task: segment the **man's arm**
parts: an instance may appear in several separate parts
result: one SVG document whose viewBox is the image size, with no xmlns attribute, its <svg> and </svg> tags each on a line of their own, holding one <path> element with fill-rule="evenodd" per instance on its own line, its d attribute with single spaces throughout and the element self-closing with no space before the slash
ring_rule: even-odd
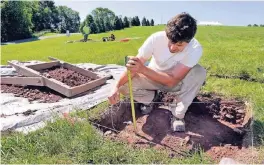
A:
<svg viewBox="0 0 264 165">
<path fill-rule="evenodd" d="M 173 68 L 170 74 L 156 71 L 144 65 L 139 58 L 135 57 L 132 57 L 130 61 L 128 62 L 127 66 L 131 71 L 143 74 L 144 75 L 150 79 L 159 83 L 167 86 L 170 87 L 176 86 L 187 74 L 190 70 L 191 68 L 179 63 Z"/>
<path fill-rule="evenodd" d="M 177 85 L 187 74 L 190 70 L 192 68 L 187 67 L 184 65 L 179 63 L 179 64 L 176 65 L 171 72 L 171 73 L 158 72 L 148 67 L 144 67 L 142 74 L 149 78 L 150 79 L 157 82 L 167 86 L 169 87 L 173 87 Z"/>
<path fill-rule="evenodd" d="M 120 78 L 117 82 L 115 87 L 118 88 L 122 86 L 123 85 L 128 82 L 127 70 L 125 71 L 121 74 Z M 142 64 L 144 64 L 147 60 L 142 57 L 135 57 L 139 59 Z M 132 71 L 131 72 L 131 78 L 133 78 L 137 73 Z"/>
</svg>

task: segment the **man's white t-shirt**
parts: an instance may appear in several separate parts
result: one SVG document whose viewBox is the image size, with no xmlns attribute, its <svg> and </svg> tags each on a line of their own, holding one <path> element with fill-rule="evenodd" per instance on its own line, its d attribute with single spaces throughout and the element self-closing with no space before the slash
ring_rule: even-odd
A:
<svg viewBox="0 0 264 165">
<path fill-rule="evenodd" d="M 151 60 L 149 64 L 149 67 L 159 71 L 165 71 L 169 70 L 178 63 L 182 63 L 184 65 L 188 67 L 192 67 L 196 65 L 201 57 L 202 55 L 202 47 L 198 41 L 194 38 L 187 45 L 182 52 L 175 53 L 171 53 L 169 50 L 168 45 L 168 41 L 169 41 L 164 30 L 153 34 L 149 37 L 147 39 L 144 43 L 139 49 L 138 52 L 138 56 L 143 58 L 147 60 L 151 58 Z"/>
</svg>

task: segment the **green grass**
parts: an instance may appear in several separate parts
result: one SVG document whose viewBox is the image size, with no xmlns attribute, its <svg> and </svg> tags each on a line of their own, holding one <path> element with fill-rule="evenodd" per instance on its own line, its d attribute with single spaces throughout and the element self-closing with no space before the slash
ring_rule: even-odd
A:
<svg viewBox="0 0 264 165">
<path fill-rule="evenodd" d="M 260 82 L 264 80 L 264 28 L 235 27 L 199 26 L 196 38 L 201 42 L 204 49 L 204 53 L 200 63 L 208 69 L 208 76 L 206 85 L 201 91 L 220 93 L 226 96 L 241 98 L 251 103 L 254 115 L 254 141 L 255 147 L 259 147 L 263 152 L 264 148 L 264 84 Z M 58 120 L 57 122 L 51 123 L 45 128 L 29 134 L 25 136 L 20 134 L 2 137 L 2 150 L 1 154 L 3 163 L 87 163 L 90 159 L 97 163 L 187 163 L 204 163 L 210 161 L 203 155 L 196 154 L 192 157 L 183 159 L 169 159 L 165 153 L 160 152 L 149 149 L 141 150 L 130 148 L 124 144 L 106 140 L 97 134 L 95 129 L 87 122 L 82 123 L 78 123 L 72 126 L 63 120 Z M 104 36 L 108 36 L 112 33 L 116 34 L 117 40 L 128 37 L 141 37 L 140 39 L 127 42 L 93 42 L 64 44 L 68 40 L 73 40 L 82 39 L 83 35 L 74 35 L 69 37 L 61 37 L 13 45 L 0 46 L 2 55 L 1 64 L 6 64 L 8 60 L 18 60 L 22 61 L 33 60 L 40 60 L 47 61 L 47 57 L 52 56 L 73 63 L 85 63 L 108 64 L 113 63 L 123 65 L 124 56 L 129 55 L 136 55 L 138 49 L 148 36 L 154 32 L 164 29 L 163 25 L 152 27 L 135 27 L 124 30 L 94 35 L 90 35 L 88 38 L 99 41 Z M 101 111 L 108 105 L 105 102 L 86 112 L 77 113 L 77 116 L 96 118 Z M 236 79 L 222 79 L 210 76 L 213 74 L 232 76 L 238 76 L 245 75 L 255 79 L 259 82 L 252 82 Z"/>
<path fill-rule="evenodd" d="M 165 29 L 163 26 L 156 26 L 152 27 L 134 27 L 120 31 L 91 35 L 88 38 L 101 41 L 102 36 L 108 36 L 112 33 L 116 34 L 117 40 L 128 37 L 143 37 L 137 40 L 133 40 L 124 43 L 120 42 L 98 42 L 76 43 L 71 43 L 65 44 L 66 41 L 72 40 L 83 39 L 82 35 L 75 35 L 68 37 L 62 37 L 37 41 L 15 45 L 9 45 L 1 46 L 2 54 L 1 64 L 6 64 L 8 60 L 42 60 L 47 61 L 47 56 L 52 56 L 74 63 L 90 62 L 100 64 L 107 64 L 112 63 L 123 64 L 124 56 L 129 55 L 136 55 L 138 49 L 147 37 L 154 32 Z M 236 27 L 199 26 L 196 37 L 200 42 L 204 49 L 204 53 L 200 63 L 209 69 L 209 74 L 216 74 L 234 76 L 249 75 L 249 78 L 253 78 L 259 81 L 264 81 L 264 28 Z"/>
</svg>

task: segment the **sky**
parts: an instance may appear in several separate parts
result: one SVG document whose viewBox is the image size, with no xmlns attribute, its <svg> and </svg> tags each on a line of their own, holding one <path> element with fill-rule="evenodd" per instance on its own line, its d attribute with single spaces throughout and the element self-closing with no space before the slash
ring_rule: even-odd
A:
<svg viewBox="0 0 264 165">
<path fill-rule="evenodd" d="M 169 19 L 178 14 L 182 12 L 187 12 L 193 16 L 198 22 L 217 22 L 224 25 L 233 26 L 246 26 L 249 24 L 264 24 L 264 1 L 257 1 L 253 2 L 249 1 L 89 1 L 81 0 L 83 1 L 73 0 L 55 0 L 55 6 L 62 5 L 69 7 L 78 12 L 82 21 L 85 19 L 86 15 L 91 13 L 91 11 L 97 7 L 102 7 L 107 8 L 111 10 L 117 15 L 127 16 L 128 17 L 139 16 L 140 20 L 145 16 L 148 20 L 153 19 L 156 24 L 166 24 Z"/>
</svg>

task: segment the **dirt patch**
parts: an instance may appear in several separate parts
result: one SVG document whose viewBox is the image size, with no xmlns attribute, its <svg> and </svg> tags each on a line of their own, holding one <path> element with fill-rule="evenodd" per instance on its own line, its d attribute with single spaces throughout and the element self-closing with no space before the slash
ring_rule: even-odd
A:
<svg viewBox="0 0 264 165">
<path fill-rule="evenodd" d="M 2 93 L 13 93 L 15 97 L 21 97 L 28 98 L 29 102 L 36 101 L 44 103 L 51 103 L 56 102 L 66 97 L 57 92 L 46 87 L 30 86 L 24 86 L 6 85 L 1 85 L 1 89 Z"/>
<path fill-rule="evenodd" d="M 184 133 L 172 132 L 170 126 L 170 120 L 172 116 L 171 112 L 164 108 L 158 108 L 154 110 L 148 115 L 143 115 L 138 111 L 136 111 L 137 125 L 137 132 L 135 133 L 132 122 L 130 103 L 127 99 L 117 105 L 110 108 L 103 114 L 101 119 L 96 122 L 102 125 L 118 130 L 117 132 L 109 132 L 109 129 L 103 128 L 103 130 L 110 139 L 126 142 L 135 147 L 141 148 L 150 147 L 150 146 L 159 149 L 165 149 L 169 152 L 169 157 L 180 156 L 186 156 L 191 153 L 199 147 L 200 147 L 213 159 L 218 161 L 223 157 L 236 155 L 243 147 L 243 137 L 246 132 L 243 123 L 246 111 L 245 112 L 246 107 L 242 101 L 234 100 L 226 100 L 219 96 L 207 94 L 209 95 L 199 95 L 194 99 L 193 103 L 189 108 L 185 116 L 186 130 Z M 173 93 L 164 93 L 163 96 L 164 105 L 173 102 L 174 97 Z"/>
<path fill-rule="evenodd" d="M 42 75 L 48 78 L 53 78 L 71 87 L 77 86 L 88 83 L 89 82 L 93 80 L 95 80 L 90 77 L 85 76 L 75 71 L 65 68 L 64 68 L 60 66 L 55 66 L 53 67 L 39 71 Z"/>
</svg>

